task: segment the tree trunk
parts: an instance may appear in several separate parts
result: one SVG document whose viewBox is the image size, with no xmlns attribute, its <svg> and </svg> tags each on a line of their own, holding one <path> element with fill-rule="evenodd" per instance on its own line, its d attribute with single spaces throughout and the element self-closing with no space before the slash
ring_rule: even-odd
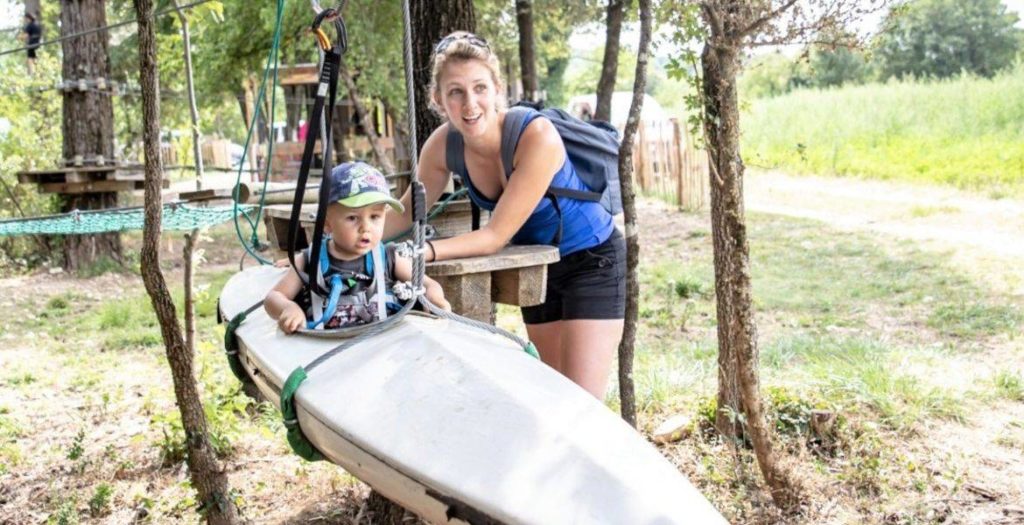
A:
<svg viewBox="0 0 1024 525">
<path fill-rule="evenodd" d="M 719 353 L 719 388 L 716 427 L 722 435 L 739 439 L 745 435 L 750 438 L 760 468 L 775 501 L 787 509 L 798 497 L 797 488 L 777 462 L 773 452 L 772 433 L 765 416 L 759 390 L 758 354 L 751 296 L 749 252 L 743 205 L 743 182 L 744 166 L 740 155 L 739 108 L 736 86 L 742 38 L 728 34 L 732 26 L 726 24 L 711 24 L 711 33 L 702 53 L 704 112 L 704 127 L 710 164 L 711 208 Z M 726 20 L 729 13 L 719 12 L 719 20 Z M 705 6 L 705 10 L 722 8 Z"/>
<path fill-rule="evenodd" d="M 431 72 L 431 60 L 434 47 L 441 38 L 456 30 L 475 31 L 476 25 L 475 13 L 472 0 L 410 0 L 412 27 L 412 48 L 415 92 L 416 148 L 420 150 L 432 131 L 443 122 L 429 107 L 430 94 L 428 90 Z"/>
<path fill-rule="evenodd" d="M 159 246 L 162 214 L 161 191 L 162 174 L 160 163 L 159 132 L 159 90 L 152 0 L 134 0 L 138 23 L 138 41 L 144 129 L 145 175 L 145 218 L 141 256 L 141 268 L 144 284 L 159 322 L 174 385 L 175 396 L 181 415 L 185 437 L 187 465 L 200 506 L 208 524 L 233 524 L 238 522 L 237 510 L 228 490 L 227 476 L 218 464 L 207 435 L 207 423 L 193 372 L 193 355 L 186 346 L 176 315 L 175 308 L 159 264 Z"/>
<path fill-rule="evenodd" d="M 407 171 L 412 168 L 409 165 L 411 157 L 408 150 L 409 138 L 407 128 L 407 121 L 405 116 L 393 106 L 385 102 L 384 105 L 385 113 L 391 121 L 392 125 L 395 149 L 396 165 L 396 169 L 402 171 Z"/>
<path fill-rule="evenodd" d="M 536 48 L 533 28 L 532 5 L 531 0 L 516 0 L 516 17 L 519 33 L 519 53 L 521 73 L 521 78 L 523 89 L 523 99 L 534 102 L 540 100 L 539 87 L 539 82 L 536 70 Z"/>
<path fill-rule="evenodd" d="M 183 47 L 188 96 L 192 129 L 193 147 L 196 182 L 196 191 L 203 190 L 204 167 L 201 151 L 201 144 L 202 138 L 199 123 L 199 117 L 195 94 L 191 53 L 189 21 L 186 15 L 180 8 L 176 0 L 171 0 L 182 26 Z"/>
<path fill-rule="evenodd" d="M 344 81 L 351 102 L 358 118 L 361 123 L 378 165 L 384 173 L 389 174 L 395 173 L 394 165 L 381 144 L 375 129 L 372 115 L 363 104 L 359 96 L 358 89 L 343 58 L 339 70 L 339 75 Z"/>
<path fill-rule="evenodd" d="M 67 160 L 80 156 L 83 164 L 100 164 L 98 157 L 102 157 L 102 164 L 114 163 L 114 139 L 112 99 L 110 93 L 99 90 L 63 90 L 63 157 Z M 63 41 L 62 75 L 65 81 L 110 79 L 108 56 L 108 32 L 102 31 Z M 110 257 L 118 261 L 122 260 L 122 249 L 119 235 L 115 233 L 68 236 L 64 237 L 64 267 L 69 271 L 77 271 L 87 267 L 103 257 Z M 105 4 L 103 0 L 61 0 L 61 34 L 67 35 L 106 25 Z M 61 199 L 61 211 L 104 209 L 118 207 L 117 193 L 85 193 L 73 195 L 63 195 Z"/>
<path fill-rule="evenodd" d="M 633 378 L 633 362 L 638 320 L 639 290 L 639 278 L 638 271 L 640 247 L 636 208 L 636 194 L 633 182 L 633 146 L 643 102 L 651 35 L 651 17 L 650 0 L 640 0 L 639 4 L 641 24 L 641 31 L 632 100 L 619 153 L 619 168 L 626 233 L 627 274 L 625 323 L 623 337 L 618 348 L 619 362 L 619 379 L 621 415 L 631 426 L 636 427 L 635 392 Z"/>
<path fill-rule="evenodd" d="M 611 121 L 611 102 L 616 82 L 621 29 L 625 13 L 625 8 L 632 3 L 628 0 L 609 0 L 607 9 L 606 26 L 606 39 L 601 74 L 597 88 L 597 99 L 595 111 L 593 118 L 596 120 Z"/>
</svg>

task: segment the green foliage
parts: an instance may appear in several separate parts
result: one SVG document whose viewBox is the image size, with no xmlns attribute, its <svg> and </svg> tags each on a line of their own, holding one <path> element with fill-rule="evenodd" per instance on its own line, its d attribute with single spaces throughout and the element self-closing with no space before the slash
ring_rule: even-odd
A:
<svg viewBox="0 0 1024 525">
<path fill-rule="evenodd" d="M 986 77 L 991 77 L 1012 64 L 1020 45 L 1021 30 L 1015 27 L 1018 20 L 1017 14 L 1007 12 L 1006 6 L 999 0 L 977 0 L 966 2 L 955 0 L 914 0 L 891 12 L 879 37 L 877 53 L 882 78 L 909 76 L 947 78 L 966 72 Z"/>
<path fill-rule="evenodd" d="M 809 63 L 809 85 L 820 88 L 837 87 L 849 84 L 861 84 L 868 80 L 873 73 L 867 57 L 862 51 L 851 47 L 841 46 L 832 49 L 822 46 L 817 46 L 812 50 Z"/>
<path fill-rule="evenodd" d="M 70 497 L 63 497 L 57 498 L 57 507 L 55 511 L 47 517 L 47 525 L 76 525 L 81 521 L 77 509 L 77 500 L 73 495 Z"/>
<path fill-rule="evenodd" d="M 829 90 L 802 89 L 774 99 L 755 101 L 743 116 L 743 150 L 749 164 L 784 168 L 792 171 L 950 184 L 967 189 L 1018 193 L 1024 189 L 1024 129 L 1019 124 L 1024 118 L 1024 70 L 1024 66 L 988 79 L 966 76 L 935 82 L 909 80 Z M 871 111 L 849 111 L 859 107 L 869 107 Z"/>
<path fill-rule="evenodd" d="M 779 52 L 755 56 L 745 67 L 742 74 L 739 78 L 738 88 L 742 97 L 747 100 L 776 97 L 800 87 L 804 87 L 810 84 L 810 69 L 806 61 L 791 58 Z"/>
<path fill-rule="evenodd" d="M 685 110 L 681 113 L 687 115 L 688 128 L 694 137 L 698 137 L 697 144 L 701 144 L 704 109 L 703 105 L 701 75 L 698 52 L 706 38 L 706 29 L 700 19 L 700 3 L 681 0 L 666 0 L 659 5 L 656 11 L 656 22 L 672 28 L 672 32 L 668 40 L 671 45 L 680 50 L 678 55 L 671 57 L 665 65 L 665 70 L 669 79 L 684 82 L 689 88 L 682 90 Z"/>
<path fill-rule="evenodd" d="M 223 359 L 223 354 L 209 342 L 203 341 L 198 343 L 197 355 L 204 413 L 208 423 L 208 435 L 211 447 L 217 456 L 221 458 L 231 457 L 235 450 L 235 443 L 243 431 L 242 423 L 251 404 L 251 400 L 244 394 L 236 381 L 224 381 L 225 374 L 229 374 Z M 186 452 L 185 438 L 179 410 L 175 407 L 167 412 L 156 414 L 152 417 L 150 425 L 161 430 L 161 439 L 154 444 L 160 452 L 161 462 L 164 466 L 174 465 L 184 460 Z M 209 364 L 213 359 L 218 363 L 216 367 Z"/>
<path fill-rule="evenodd" d="M 996 374 L 993 380 L 996 390 L 1000 397 L 1013 401 L 1024 401 L 1024 378 L 1020 373 L 1004 370 Z"/>
<path fill-rule="evenodd" d="M 93 517 L 99 517 L 108 514 L 110 511 L 111 500 L 113 495 L 113 488 L 108 483 L 100 483 L 95 489 L 92 496 L 88 502 L 90 513 Z"/>
<path fill-rule="evenodd" d="M 68 460 L 75 461 L 83 457 L 84 452 L 83 441 L 85 437 L 85 433 L 84 430 L 80 430 L 76 435 L 68 449 L 66 456 Z"/>
</svg>

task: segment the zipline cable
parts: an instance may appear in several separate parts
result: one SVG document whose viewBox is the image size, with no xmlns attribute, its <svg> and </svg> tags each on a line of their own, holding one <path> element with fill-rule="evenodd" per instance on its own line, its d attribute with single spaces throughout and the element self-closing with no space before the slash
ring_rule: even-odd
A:
<svg viewBox="0 0 1024 525">
<path fill-rule="evenodd" d="M 4 51 L 0 51 L 1 56 L 31 49 L 36 49 L 43 46 L 62 42 L 66 40 L 71 39 L 136 23 L 138 19 L 132 19 L 87 30 L 80 32 L 62 36 L 58 38 L 38 43 Z M 179 7 L 179 9 L 186 9 L 203 4 L 207 3 L 215 0 L 198 0 L 196 1 Z M 169 8 L 153 13 L 153 18 L 176 11 L 176 8 Z"/>
</svg>

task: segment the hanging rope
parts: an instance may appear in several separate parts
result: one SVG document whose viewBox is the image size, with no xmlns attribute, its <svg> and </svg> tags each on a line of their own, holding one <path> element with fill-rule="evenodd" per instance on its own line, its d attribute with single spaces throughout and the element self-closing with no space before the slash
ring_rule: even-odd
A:
<svg viewBox="0 0 1024 525">
<path fill-rule="evenodd" d="M 243 149 L 243 154 L 238 167 L 235 185 L 236 191 L 240 185 L 245 162 L 248 157 L 249 149 L 254 130 L 259 121 L 262 102 L 266 95 L 266 86 L 270 71 L 273 69 L 273 82 L 271 90 L 271 111 L 270 116 L 271 128 L 276 110 L 277 90 L 279 79 L 278 74 L 279 56 L 284 8 L 284 0 L 277 0 L 276 19 L 272 45 L 268 55 L 257 97 L 254 102 L 253 118 L 249 125 Z M 270 178 L 270 170 L 274 141 L 268 140 L 267 153 L 265 158 L 266 168 L 263 177 L 263 187 L 255 216 L 243 215 L 250 228 L 250 239 L 246 240 L 236 215 L 234 221 L 237 236 L 246 252 L 263 265 L 273 263 L 256 253 L 260 246 L 258 235 L 258 226 L 265 204 L 267 186 Z M 234 207 L 239 206 L 236 198 Z M 258 166 L 250 167 L 258 171 Z"/>
</svg>

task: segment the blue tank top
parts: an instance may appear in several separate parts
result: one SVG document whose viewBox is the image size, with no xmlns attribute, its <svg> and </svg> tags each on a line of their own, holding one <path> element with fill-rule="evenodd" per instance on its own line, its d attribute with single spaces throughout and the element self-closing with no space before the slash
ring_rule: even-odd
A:
<svg viewBox="0 0 1024 525">
<path fill-rule="evenodd" d="M 599 245 L 609 238 L 614 229 L 613 217 L 600 203 L 596 202 L 579 200 L 567 197 L 556 197 L 561 210 L 562 232 L 561 242 L 558 246 L 561 257 L 585 249 Z M 512 244 L 522 245 L 539 244 L 551 244 L 557 232 L 559 216 L 549 197 L 543 197 L 527 220 L 511 240 Z M 551 184 L 557 187 L 585 191 L 590 191 L 577 174 L 568 156 L 566 154 L 564 163 L 554 177 Z M 462 179 L 466 184 L 470 199 L 483 210 L 493 211 L 497 203 L 483 196 L 473 185 L 467 173 L 462 173 Z M 538 112 L 531 111 L 518 132 L 520 136 L 530 122 L 542 115 Z"/>
</svg>

